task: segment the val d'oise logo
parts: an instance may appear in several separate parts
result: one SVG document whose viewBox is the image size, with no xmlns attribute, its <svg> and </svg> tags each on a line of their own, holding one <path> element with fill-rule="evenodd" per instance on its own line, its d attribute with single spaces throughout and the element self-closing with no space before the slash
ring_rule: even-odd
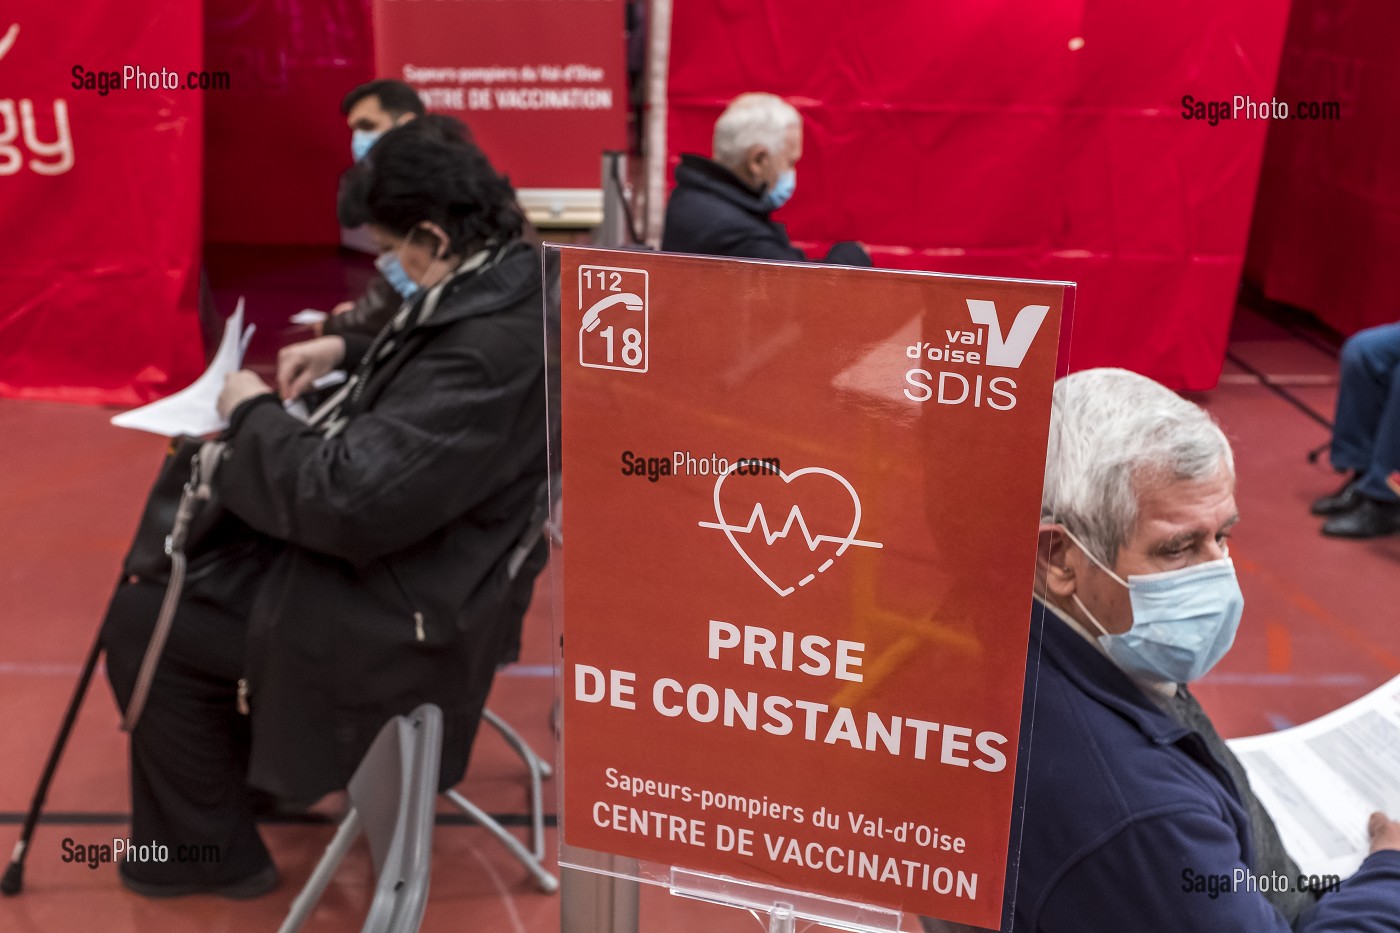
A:
<svg viewBox="0 0 1400 933">
<path fill-rule="evenodd" d="M 734 464 L 717 478 L 714 489 L 715 521 L 700 521 L 698 526 L 722 531 L 748 567 L 777 594 L 784 597 L 811 583 L 852 546 L 882 548 L 882 543 L 857 538 L 862 513 L 860 499 L 852 485 L 836 472 L 821 467 L 808 467 L 789 473 L 779 471 L 779 476 L 786 486 L 803 477 L 826 477 L 838 484 L 849 497 L 853 512 L 848 528 L 839 534 L 812 533 L 814 527 L 821 528 L 827 516 L 805 517 L 798 504 L 791 507 L 780 527 L 774 528 L 761 501 L 755 503 L 745 523 L 736 524 L 726 519 L 721 494 L 726 481 L 744 461 Z M 800 540 L 810 556 L 808 563 L 800 564 L 797 573 L 774 580 L 780 573 L 765 559 L 778 542 L 789 538 L 794 531 L 800 532 Z M 839 524 L 846 525 L 843 517 Z"/>
<path fill-rule="evenodd" d="M 1009 333 L 1003 338 L 994 301 L 975 299 L 965 299 L 973 323 L 987 327 L 986 365 L 1008 368 L 1019 368 L 1049 309 L 1047 305 L 1027 305 L 1019 311 Z"/>
</svg>

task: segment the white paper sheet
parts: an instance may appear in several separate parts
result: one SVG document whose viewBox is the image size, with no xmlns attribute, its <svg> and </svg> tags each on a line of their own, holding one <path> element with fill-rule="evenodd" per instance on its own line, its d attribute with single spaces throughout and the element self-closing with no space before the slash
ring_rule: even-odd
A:
<svg viewBox="0 0 1400 933">
<path fill-rule="evenodd" d="M 234 313 L 228 318 L 220 345 L 207 370 L 190 386 L 165 398 L 115 416 L 111 420 L 113 425 L 169 436 L 185 435 L 200 436 L 220 431 L 227 427 L 227 421 L 218 415 L 216 404 L 227 374 L 239 370 L 248 344 L 255 330 L 254 324 L 243 329 L 244 301 L 241 297 Z"/>
<path fill-rule="evenodd" d="M 1367 695 L 1312 722 L 1270 734 L 1237 739 L 1227 743 L 1245 767 L 1253 790 L 1274 820 L 1287 850 L 1307 874 L 1334 874 L 1345 877 L 1355 872 L 1370 849 L 1366 821 L 1376 809 L 1400 819 L 1400 677 L 1396 677 Z"/>
<path fill-rule="evenodd" d="M 329 315 L 326 312 L 315 309 L 308 308 L 300 311 L 290 317 L 290 322 L 297 325 L 313 325 L 325 321 Z"/>
</svg>

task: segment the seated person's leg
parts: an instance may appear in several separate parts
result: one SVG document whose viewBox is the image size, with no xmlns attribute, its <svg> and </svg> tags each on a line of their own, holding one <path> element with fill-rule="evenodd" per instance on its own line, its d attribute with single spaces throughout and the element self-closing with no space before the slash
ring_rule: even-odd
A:
<svg viewBox="0 0 1400 933">
<path fill-rule="evenodd" d="M 1347 341 L 1343 351 L 1341 380 L 1332 450 L 1333 466 L 1355 472 L 1352 489 L 1341 514 L 1324 525 L 1324 533 L 1349 537 L 1370 537 L 1400 530 L 1400 505 L 1385 481 L 1390 472 L 1400 468 L 1400 323 L 1362 331 Z"/>
<path fill-rule="evenodd" d="M 1395 492 L 1388 487 L 1386 480 L 1389 475 L 1400 468 L 1400 339 L 1397 343 L 1397 358 L 1390 373 L 1388 394 L 1379 419 L 1369 466 L 1360 477 L 1358 489 L 1361 494 L 1378 501 L 1394 503 L 1398 500 Z"/>
<path fill-rule="evenodd" d="M 1369 467 L 1376 434 L 1396 368 L 1400 363 L 1400 323 L 1362 330 L 1345 342 L 1341 355 L 1340 383 L 1331 453 L 1332 464 L 1336 469 L 1364 473 Z"/>
<path fill-rule="evenodd" d="M 170 857 L 166 862 L 126 862 L 121 868 L 123 882 L 144 894 L 175 894 L 233 886 L 221 892 L 233 896 L 255 896 L 276 885 L 276 872 L 254 824 L 252 793 L 245 780 L 249 743 L 249 721 L 236 710 L 236 685 L 243 668 L 245 622 L 204 601 L 184 600 L 180 604 L 141 718 L 130 740 L 132 816 L 131 844 L 164 846 Z M 120 588 L 103 629 L 108 675 L 120 707 L 126 709 L 164 593 L 164 585 L 141 583 Z"/>
</svg>

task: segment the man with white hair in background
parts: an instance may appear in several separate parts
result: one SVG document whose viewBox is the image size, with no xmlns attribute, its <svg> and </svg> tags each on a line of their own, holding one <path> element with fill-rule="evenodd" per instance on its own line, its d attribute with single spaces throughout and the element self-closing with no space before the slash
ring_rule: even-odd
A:
<svg viewBox="0 0 1400 933">
<path fill-rule="evenodd" d="M 733 99 L 714 126 L 713 159 L 683 153 L 675 174 L 677 184 L 667 206 L 662 245 L 664 251 L 788 261 L 809 261 L 805 253 L 791 244 L 783 225 L 772 220 L 770 214 L 788 201 L 796 187 L 796 165 L 802 154 L 802 122 L 800 114 L 782 98 L 766 93 L 748 93 Z M 855 242 L 835 243 L 823 262 L 868 266 L 872 263 L 864 248 Z"/>
<path fill-rule="evenodd" d="M 1237 519 L 1233 456 L 1228 441 L 1206 412 L 1150 379 L 1119 369 L 1096 369 L 1062 378 L 1055 386 L 1043 497 L 1037 577 L 1037 614 L 1044 607 L 1043 626 L 1033 626 L 1029 658 L 1040 660 L 1038 676 L 1028 677 L 1026 703 L 1035 707 L 1024 768 L 1024 825 L 1012 929 L 1026 933 L 1111 933 L 1400 931 L 1400 824 L 1377 812 L 1368 823 L 1370 854 L 1355 874 L 1323 897 L 1297 887 L 1300 875 L 1240 766 L 1186 686 L 1217 663 L 1232 645 L 1244 604 L 1227 543 Z M 1262 886 L 1219 889 L 1218 880 L 1238 872 L 1287 877 L 1291 891 L 1261 894 Z"/>
</svg>

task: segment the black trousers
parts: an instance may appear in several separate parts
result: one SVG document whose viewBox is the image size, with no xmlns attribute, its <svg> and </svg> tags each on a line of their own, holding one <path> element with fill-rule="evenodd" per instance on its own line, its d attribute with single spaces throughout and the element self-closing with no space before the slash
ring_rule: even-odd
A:
<svg viewBox="0 0 1400 933">
<path fill-rule="evenodd" d="M 249 720 L 236 711 L 237 682 L 244 667 L 246 620 L 195 597 L 181 601 L 142 716 L 130 739 L 132 844 L 165 846 L 168 861 L 128 862 L 122 872 L 139 881 L 154 884 L 223 884 L 244 880 L 272 863 L 254 822 L 255 792 L 245 783 L 250 741 Z M 108 677 L 119 707 L 125 710 L 164 595 L 164 585 L 141 582 L 121 585 L 113 601 L 102 631 Z"/>
</svg>

